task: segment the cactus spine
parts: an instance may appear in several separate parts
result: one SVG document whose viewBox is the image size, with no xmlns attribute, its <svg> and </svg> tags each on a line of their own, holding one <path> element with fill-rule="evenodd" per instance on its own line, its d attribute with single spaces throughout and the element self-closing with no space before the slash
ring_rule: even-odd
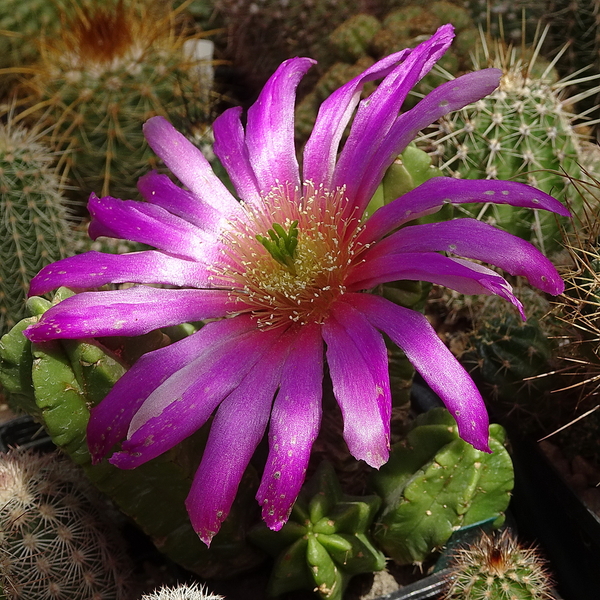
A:
<svg viewBox="0 0 600 600">
<path fill-rule="evenodd" d="M 214 595 L 206 591 L 204 587 L 197 584 L 188 585 L 186 584 L 182 584 L 172 588 L 165 587 L 143 596 L 140 600 L 223 600 L 222 596 Z"/>
<path fill-rule="evenodd" d="M 28 83 L 31 102 L 37 102 L 42 114 L 53 126 L 51 141 L 54 147 L 61 150 L 73 184 L 80 188 L 85 200 L 91 191 L 104 195 L 110 194 L 124 198 L 136 196 L 135 182 L 151 161 L 151 154 L 143 138 L 141 126 L 149 117 L 160 114 L 183 126 L 188 113 L 207 118 L 210 92 L 199 74 L 198 61 L 190 56 L 186 43 L 195 40 L 198 36 L 180 32 L 176 23 L 177 11 L 143 0 L 111 0 L 108 4 L 92 0 L 85 0 L 72 15 L 63 15 L 60 33 L 55 39 L 44 41 L 36 73 Z"/>
<path fill-rule="evenodd" d="M 88 600 L 98 598 L 105 600 L 127 600 L 129 589 L 129 562 L 119 543 L 115 528 L 102 513 L 101 504 L 80 470 L 70 462 L 55 455 L 40 455 L 25 451 L 13 451 L 8 454 L 0 454 L 0 596 L 9 600 Z"/>
<path fill-rule="evenodd" d="M 545 563 L 534 548 L 522 548 L 509 530 L 504 530 L 501 534 L 492 536 L 485 535 L 472 545 L 458 549 L 454 556 L 453 570 L 450 578 L 452 582 L 443 600 L 477 600 L 487 598 L 498 600 L 552 600 L 550 579 L 545 567 Z"/>
<path fill-rule="evenodd" d="M 0 261 L 0 333 L 4 333 L 25 315 L 25 302 L 30 280 L 43 266 L 67 256 L 72 235 L 69 229 L 68 214 L 59 179 L 53 167 L 54 155 L 39 141 L 40 133 L 14 124 L 12 115 L 6 124 L 0 124 L 0 201 L 2 213 L 0 228 L 0 246 L 2 254 Z"/>
</svg>

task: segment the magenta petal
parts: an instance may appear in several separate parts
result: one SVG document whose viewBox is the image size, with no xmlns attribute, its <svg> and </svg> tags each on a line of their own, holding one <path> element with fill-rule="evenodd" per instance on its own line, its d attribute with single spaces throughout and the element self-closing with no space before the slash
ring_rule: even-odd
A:
<svg viewBox="0 0 600 600">
<path fill-rule="evenodd" d="M 344 300 L 365 314 L 372 325 L 387 334 L 405 353 L 409 360 L 433 390 L 437 393 L 457 422 L 460 436 L 479 450 L 488 452 L 489 424 L 486 408 L 479 392 L 469 375 L 440 339 L 424 315 L 397 305 L 377 296 L 369 294 L 346 294 Z"/>
<path fill-rule="evenodd" d="M 494 271 L 480 265 L 456 258 L 451 258 L 435 253 L 404 253 L 386 255 L 367 260 L 354 269 L 348 278 L 346 284 L 349 291 L 369 290 L 380 284 L 392 281 L 403 280 L 425 281 L 450 288 L 466 295 L 485 294 L 496 294 L 504 298 L 516 306 L 524 320 L 525 316 L 522 305 L 512 292 L 512 288 L 506 280 Z"/>
<path fill-rule="evenodd" d="M 114 454 L 109 461 L 120 468 L 131 469 L 140 465 L 170 449 L 204 425 L 220 402 L 236 389 L 256 363 L 269 351 L 271 346 L 281 334 L 280 330 L 262 331 L 256 329 L 247 333 L 219 341 L 208 350 L 174 373 L 157 387 L 145 400 L 131 420 L 127 440 L 122 443 L 122 451 Z"/>
<path fill-rule="evenodd" d="M 332 188 L 333 175 L 337 159 L 339 145 L 344 131 L 358 103 L 365 83 L 384 77 L 406 58 L 410 53 L 411 49 L 406 49 L 381 59 L 365 71 L 335 91 L 321 104 L 313 130 L 305 146 L 303 159 L 303 180 L 321 183 L 327 188 Z"/>
<path fill-rule="evenodd" d="M 180 133 L 163 117 L 158 116 L 150 119 L 145 123 L 143 128 L 144 134 L 150 146 L 154 151 L 164 162 L 174 175 L 200 199 L 226 217 L 243 216 L 243 212 L 239 204 L 212 170 L 211 166 L 200 150 L 193 145 L 184 135 Z"/>
<path fill-rule="evenodd" d="M 198 332 L 171 345 L 143 355 L 116 383 L 101 403 L 92 409 L 87 431 L 88 444 L 94 461 L 99 461 L 116 443 L 125 438 L 132 418 L 148 396 L 164 381 L 195 359 L 211 349 L 218 342 L 232 336 L 236 337 L 253 329 L 256 325 L 249 317 L 243 317 L 212 322 L 207 324 Z"/>
<path fill-rule="evenodd" d="M 280 530 L 287 520 L 304 480 L 312 446 L 317 436 L 321 420 L 321 411 L 323 368 L 323 344 L 319 325 L 313 324 L 302 326 L 298 331 L 298 336 L 283 368 L 280 388 L 272 408 L 269 436 L 269 453 L 256 499 L 262 507 L 262 516 L 267 526 L 274 530 Z"/>
<path fill-rule="evenodd" d="M 400 116 L 381 142 L 372 157 L 361 168 L 365 175 L 355 196 L 355 204 L 363 209 L 372 197 L 388 168 L 397 157 L 417 135 L 421 131 L 443 116 L 461 108 L 488 95 L 497 87 L 502 73 L 499 69 L 483 69 L 463 76 L 438 86 L 413 108 Z M 358 165 L 362 159 L 358 153 L 353 157 Z"/>
<path fill-rule="evenodd" d="M 411 226 L 403 228 L 377 243 L 365 256 L 367 263 L 371 257 L 394 253 L 404 253 L 445 251 L 463 257 L 482 261 L 501 268 L 511 274 L 526 277 L 530 284 L 548 293 L 555 295 L 562 293 L 564 286 L 564 282 L 551 262 L 537 249 L 531 244 L 520 238 L 475 219 L 464 218 L 450 221 Z M 403 257 L 397 255 L 399 261 Z"/>
<path fill-rule="evenodd" d="M 323 326 L 322 335 L 327 347 L 327 361 L 333 386 L 333 391 L 342 413 L 344 425 L 344 438 L 352 455 L 362 461 L 377 469 L 389 459 L 389 423 L 384 423 L 379 405 L 385 392 L 374 379 L 369 360 L 358 345 L 361 341 L 353 339 L 345 328 L 331 314 Z M 369 331 L 357 323 L 351 327 L 356 334 L 359 329 Z M 373 337 L 370 331 L 368 336 Z"/>
<path fill-rule="evenodd" d="M 290 338 L 284 335 L 254 367 L 241 383 L 221 404 L 211 425 L 210 433 L 199 468 L 195 475 L 186 503 L 193 527 L 203 542 L 208 545 L 229 513 L 244 472 L 258 444 L 264 435 L 269 419 L 273 399 L 280 381 L 282 367 L 289 350 Z"/>
<path fill-rule="evenodd" d="M 283 62 L 265 84 L 257 100 L 248 110 L 246 130 L 246 143 L 254 172 L 262 193 L 267 193 L 273 188 L 279 185 L 287 186 L 291 189 L 298 189 L 300 185 L 299 173 L 294 141 L 294 106 L 296 98 L 296 88 L 302 77 L 316 61 L 308 58 L 293 58 Z"/>
<path fill-rule="evenodd" d="M 46 266 L 31 280 L 29 295 L 40 295 L 61 286 L 84 289 L 101 287 L 106 284 L 136 283 L 169 285 L 191 287 L 206 287 L 212 274 L 206 267 L 199 263 L 180 259 L 160 252 L 148 251 L 119 255 L 91 251 L 86 253 L 64 259 Z"/>
<path fill-rule="evenodd" d="M 219 246 L 214 243 L 212 234 L 208 236 L 197 227 L 160 207 L 147 203 L 130 200 L 125 201 L 109 197 L 98 198 L 93 193 L 88 203 L 88 208 L 92 217 L 88 232 L 92 240 L 103 235 L 151 245 L 158 249 L 183 258 L 211 263 L 219 256 Z"/>
<path fill-rule="evenodd" d="M 449 47 L 454 36 L 454 28 L 450 25 L 444 25 L 429 39 L 423 42 L 413 49 L 404 61 L 387 76 L 367 99 L 361 102 L 353 122 L 350 134 L 341 153 L 335 169 L 333 184 L 335 188 L 345 186 L 347 196 L 352 199 L 360 199 L 357 195 L 363 176 L 367 173 L 371 157 L 376 153 L 379 142 L 383 140 L 398 117 L 399 112 L 408 93 L 421 78 L 430 71 L 433 66 Z"/>
<path fill-rule="evenodd" d="M 240 120 L 242 109 L 238 107 L 234 107 L 223 112 L 214 122 L 213 129 L 215 140 L 213 150 L 225 168 L 241 200 L 254 206 L 260 206 L 262 202 L 259 184 L 251 164 L 248 150 L 245 139 L 245 133 Z"/>
<path fill-rule="evenodd" d="M 142 335 L 155 329 L 198 320 L 221 317 L 241 310 L 241 306 L 234 300 L 226 290 L 164 289 L 139 286 L 122 290 L 95 292 L 85 292 L 67 298 L 44 313 L 38 322 L 29 326 L 24 332 L 27 338 L 34 342 L 41 342 L 53 339 L 72 339 L 118 335 L 129 336 Z"/>
<path fill-rule="evenodd" d="M 139 179 L 137 185 L 138 189 L 146 201 L 156 205 L 200 228 L 204 231 L 218 234 L 226 222 L 222 215 L 208 204 L 201 200 L 191 192 L 178 187 L 168 176 L 151 171 Z"/>
<path fill-rule="evenodd" d="M 363 243 L 369 243 L 377 240 L 411 220 L 437 212 L 445 203 L 454 204 L 484 202 L 490 202 L 534 209 L 543 209 L 564 216 L 569 216 L 568 210 L 555 198 L 537 189 L 522 183 L 498 180 L 467 180 L 444 177 L 437 177 L 429 180 L 392 202 L 378 209 L 367 221 L 358 239 Z"/>
</svg>

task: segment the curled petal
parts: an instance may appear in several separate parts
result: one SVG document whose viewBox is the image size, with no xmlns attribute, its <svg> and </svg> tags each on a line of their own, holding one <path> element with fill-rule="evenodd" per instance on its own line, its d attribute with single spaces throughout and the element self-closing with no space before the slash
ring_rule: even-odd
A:
<svg viewBox="0 0 600 600">
<path fill-rule="evenodd" d="M 109 197 L 98 198 L 93 193 L 88 203 L 88 208 L 92 217 L 88 232 L 92 239 L 102 236 L 114 237 L 151 245 L 158 249 L 183 258 L 211 263 L 219 257 L 219 246 L 213 242 L 213 236 L 208 237 L 197 227 L 160 207 L 147 203 L 130 200 L 125 201 Z"/>
<path fill-rule="evenodd" d="M 444 204 L 454 204 L 486 202 L 536 209 L 543 209 L 564 216 L 569 216 L 568 210 L 556 199 L 542 191 L 522 183 L 498 180 L 467 180 L 444 177 L 434 177 L 390 203 L 378 209 L 367 221 L 359 237 L 361 243 L 370 243 L 379 239 L 412 220 L 435 213 L 442 208 Z"/>
<path fill-rule="evenodd" d="M 514 296 L 511 285 L 502 277 L 490 269 L 471 262 L 434 253 L 405 253 L 376 257 L 360 265 L 351 273 L 346 286 L 350 291 L 369 290 L 382 283 L 401 280 L 425 281 L 450 288 L 466 295 L 487 294 L 496 294 L 511 302 L 519 311 L 521 317 L 525 319 L 522 303 Z"/>
<path fill-rule="evenodd" d="M 368 171 L 371 157 L 377 150 L 378 142 L 383 140 L 398 117 L 399 112 L 408 93 L 421 78 L 430 71 L 433 66 L 449 47 L 454 37 L 454 28 L 450 24 L 440 27 L 434 35 L 414 48 L 402 63 L 386 76 L 371 95 L 360 103 L 357 113 L 353 122 L 350 134 L 341 153 L 335 169 L 334 187 L 346 186 L 346 193 L 354 202 L 361 199 L 357 194 L 363 177 Z"/>
<path fill-rule="evenodd" d="M 530 284 L 548 293 L 555 295 L 562 293 L 564 286 L 564 282 L 551 262 L 537 249 L 531 243 L 476 219 L 463 218 L 450 221 L 411 226 L 403 228 L 377 243 L 365 257 L 367 261 L 373 257 L 396 253 L 397 259 L 402 260 L 402 253 L 445 251 L 463 257 L 483 261 L 501 268 L 512 275 L 526 277 Z"/>
<path fill-rule="evenodd" d="M 209 323 L 196 333 L 168 346 L 143 355 L 116 383 L 102 402 L 92 409 L 87 431 L 87 438 L 92 458 L 96 463 L 109 452 L 114 445 L 126 436 L 131 420 L 145 400 L 161 383 L 198 357 L 204 355 L 218 342 L 230 337 L 237 337 L 253 329 L 255 325 L 249 317 L 234 318 Z"/>
<path fill-rule="evenodd" d="M 206 232 L 218 234 L 227 222 L 220 213 L 211 206 L 203 201 L 191 192 L 183 189 L 176 185 L 168 176 L 151 171 L 139 179 L 137 185 L 139 191 L 146 201 L 156 205 L 185 220 Z"/>
<path fill-rule="evenodd" d="M 483 69 L 463 76 L 438 86 L 413 108 L 399 116 L 390 130 L 378 146 L 375 153 L 363 168 L 365 174 L 356 193 L 356 205 L 364 209 L 375 192 L 387 169 L 397 157 L 417 135 L 421 131 L 442 117 L 486 96 L 497 87 L 502 73 L 500 69 Z"/>
<path fill-rule="evenodd" d="M 231 299 L 227 291 L 223 290 L 165 289 L 140 286 L 121 290 L 98 292 L 85 292 L 67 298 L 44 313 L 38 322 L 29 326 L 24 332 L 27 338 L 34 342 L 41 342 L 53 339 L 72 339 L 120 335 L 127 336 L 141 335 L 161 327 L 171 326 L 190 321 L 221 317 L 240 310 L 240 304 Z"/>
<path fill-rule="evenodd" d="M 125 283 L 158 284 L 191 287 L 207 287 L 212 273 L 202 264 L 177 258 L 161 252 L 148 251 L 119 255 L 91 251 L 84 254 L 73 256 L 45 266 L 31 281 L 29 295 L 41 295 L 61 286 L 84 289 L 100 287 L 108 283 L 119 284 Z"/>
<path fill-rule="evenodd" d="M 352 455 L 362 461 L 377 469 L 389 459 L 389 423 L 383 423 L 381 404 L 385 402 L 384 390 L 374 378 L 370 360 L 363 353 L 366 348 L 361 348 L 340 323 L 331 314 L 323 326 L 322 335 L 327 347 L 327 361 L 333 386 L 333 391 L 342 413 L 344 425 L 344 438 Z M 353 325 L 352 330 L 356 334 L 359 329 L 367 333 L 372 343 L 373 339 L 372 332 L 362 323 Z"/>
<path fill-rule="evenodd" d="M 250 157 L 245 140 L 245 133 L 240 120 L 242 109 L 238 107 L 234 107 L 225 111 L 214 121 L 213 128 L 215 140 L 213 150 L 225 168 L 241 200 L 257 207 L 261 205 L 260 187 L 250 161 Z"/>
<path fill-rule="evenodd" d="M 180 133 L 163 117 L 157 116 L 150 119 L 144 124 L 143 131 L 149 145 L 164 162 L 174 175 L 200 199 L 226 217 L 238 216 L 243 217 L 243 212 L 239 204 L 212 170 L 211 166 L 200 150 L 193 145 L 184 135 Z"/>
<path fill-rule="evenodd" d="M 280 530 L 287 520 L 304 480 L 312 446 L 317 436 L 321 420 L 321 411 L 323 368 L 323 344 L 319 326 L 315 324 L 302 326 L 298 333 L 298 337 L 283 367 L 280 388 L 274 403 L 271 415 L 269 435 L 269 453 L 256 499 L 262 507 L 262 516 L 267 526 L 274 530 Z"/>
<path fill-rule="evenodd" d="M 121 451 L 114 454 L 108 461 L 120 468 L 129 469 L 134 468 L 170 449 L 203 426 L 220 402 L 238 387 L 253 367 L 268 351 L 281 332 L 276 330 L 266 332 L 254 330 L 247 333 L 217 341 L 208 351 L 198 356 L 159 385 L 145 400 L 133 417 L 129 427 L 127 440 L 123 442 Z"/>
<path fill-rule="evenodd" d="M 368 294 L 345 294 L 344 300 L 365 314 L 372 325 L 387 334 L 405 353 L 407 357 L 435 393 L 437 393 L 456 420 L 460 436 L 479 450 L 488 452 L 489 424 L 486 408 L 479 392 L 469 375 L 440 339 L 424 315 L 389 302 L 383 298 Z"/>
<path fill-rule="evenodd" d="M 222 402 L 215 415 L 199 469 L 196 473 L 186 503 L 193 527 L 202 541 L 209 545 L 229 512 L 244 472 L 258 444 L 264 435 L 269 419 L 273 399 L 279 385 L 283 363 L 295 338 L 284 335 L 273 347 L 253 368 L 237 388 Z"/>
<path fill-rule="evenodd" d="M 263 193 L 268 193 L 271 189 L 280 185 L 289 185 L 291 189 L 298 189 L 300 185 L 299 173 L 294 142 L 294 106 L 296 98 L 296 88 L 302 77 L 316 61 L 308 58 L 293 58 L 283 62 L 266 83 L 257 100 L 247 112 L 246 143 L 254 173 Z"/>
</svg>

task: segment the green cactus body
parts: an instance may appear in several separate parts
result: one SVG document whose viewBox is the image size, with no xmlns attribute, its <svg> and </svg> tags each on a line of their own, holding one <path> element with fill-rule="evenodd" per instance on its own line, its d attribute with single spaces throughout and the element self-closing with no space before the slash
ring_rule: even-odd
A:
<svg viewBox="0 0 600 600">
<path fill-rule="evenodd" d="M 551 592 L 551 581 L 545 567 L 545 563 L 534 548 L 522 548 L 509 530 L 505 530 L 500 534 L 492 536 L 485 535 L 473 544 L 456 550 L 453 557 L 452 573 L 449 578 L 451 583 L 442 600 L 478 600 L 482 599 L 505 600 L 550 600 L 555 597 Z"/>
<path fill-rule="evenodd" d="M 50 598 L 69 600 L 89 600 L 93 598 L 108 600 L 126 600 L 130 599 L 129 581 L 130 565 L 115 527 L 104 513 L 96 492 L 85 480 L 80 470 L 68 460 L 54 455 L 38 455 L 31 452 L 13 451 L 7 454 L 0 454 L 0 597 L 10 600 L 43 600 Z"/>
<path fill-rule="evenodd" d="M 371 41 L 382 25 L 377 18 L 371 15 L 365 14 L 357 14 L 346 21 L 336 28 L 329 36 L 329 41 L 333 50 L 340 60 L 347 63 L 351 63 L 366 55 Z"/>
<path fill-rule="evenodd" d="M 0 384 L 11 394 L 11 398 L 18 407 L 33 415 L 43 424 L 55 443 L 83 468 L 89 479 L 152 538 L 160 550 L 174 561 L 204 577 L 226 577 L 255 566 L 263 560 L 263 556 L 245 541 L 245 531 L 254 521 L 256 509 L 253 497 L 258 487 L 258 476 L 251 467 L 247 470 L 230 515 L 209 549 L 201 542 L 191 527 L 184 503 L 207 440 L 207 428 L 201 430 L 170 451 L 133 470 L 120 470 L 105 461 L 92 466 L 86 440 L 86 429 L 91 408 L 104 397 L 127 368 L 124 360 L 133 360 L 143 353 L 170 343 L 170 338 L 160 331 L 136 338 L 112 339 L 113 351 L 94 340 L 64 340 L 32 345 L 22 334 L 23 329 L 52 305 L 41 298 L 32 298 L 28 303 L 35 315 L 19 323 L 0 340 Z M 168 328 L 174 340 L 194 332 L 193 327 Z M 73 293 L 61 287 L 54 300 L 58 301 Z"/>
<path fill-rule="evenodd" d="M 578 163 L 580 138 L 572 126 L 576 116 L 568 112 L 568 99 L 562 98 L 563 82 L 555 82 L 551 65 L 538 75 L 534 75 L 533 65 L 519 59 L 515 51 L 505 51 L 496 48 L 498 58 L 489 65 L 502 68 L 504 72 L 499 86 L 492 94 L 442 120 L 439 134 L 435 142 L 436 152 L 441 158 L 441 170 L 466 179 L 511 179 L 532 185 L 568 203 L 576 212 L 581 205 L 581 200 L 569 178 L 582 179 L 583 173 Z M 569 220 L 543 211 L 533 211 L 488 203 L 484 205 L 464 209 L 466 214 L 487 221 L 534 243 L 546 253 L 561 250 L 561 225 L 566 226 Z"/>
<path fill-rule="evenodd" d="M 208 118 L 210 89 L 206 89 L 207 80 L 199 75 L 198 62 L 186 55 L 184 44 L 196 38 L 177 32 L 175 22 L 176 14 L 144 0 L 130 0 L 126 3 L 113 1 L 108 6 L 89 0 L 72 19 L 66 19 L 56 39 L 45 41 L 40 62 L 36 66 L 37 73 L 28 84 L 31 94 L 31 101 L 39 103 L 40 111 L 53 127 L 50 140 L 53 146 L 61 151 L 72 183 L 79 189 L 81 199 L 86 200 L 91 192 L 128 198 L 137 196 L 136 181 L 152 162 L 151 153 L 143 137 L 142 124 L 153 115 L 162 115 L 184 127 L 188 112 Z"/>
<path fill-rule="evenodd" d="M 456 529 L 494 518 L 496 527 L 504 520 L 503 511 L 507 508 L 513 483 L 512 462 L 504 446 L 505 432 L 499 425 L 491 425 L 489 443 L 493 454 L 487 454 L 477 450 L 459 438 L 455 421 L 445 409 L 432 409 L 419 417 L 404 441 L 393 446 L 389 461 L 372 477 L 373 488 L 383 499 L 383 509 L 374 527 L 374 538 L 387 554 L 400 564 L 420 563 L 435 550 L 444 545 Z"/>
<path fill-rule="evenodd" d="M 366 534 L 382 501 L 376 496 L 344 496 L 333 468 L 329 463 L 323 462 L 309 482 L 305 484 L 294 506 L 289 520 L 279 532 L 270 531 L 262 523 L 250 532 L 250 540 L 276 558 L 269 585 L 269 594 L 275 596 L 290 591 L 301 589 L 316 590 L 322 598 L 329 600 L 341 600 L 345 588 L 350 578 L 355 574 L 382 570 L 385 566 L 385 556 L 374 547 Z"/>
<path fill-rule="evenodd" d="M 52 165 L 55 156 L 39 140 L 40 136 L 38 132 L 14 125 L 11 120 L 6 124 L 0 124 L 0 200 L 2 211 L 0 230 L 0 246 L 2 253 L 0 260 L 0 333 L 4 333 L 25 316 L 25 302 L 30 280 L 43 266 L 67 256 L 69 251 L 71 234 L 68 221 L 68 214 L 59 179 Z"/>
</svg>

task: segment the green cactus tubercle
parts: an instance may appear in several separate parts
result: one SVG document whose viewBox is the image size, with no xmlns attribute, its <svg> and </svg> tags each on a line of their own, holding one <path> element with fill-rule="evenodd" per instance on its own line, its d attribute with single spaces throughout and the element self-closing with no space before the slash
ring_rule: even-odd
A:
<svg viewBox="0 0 600 600">
<path fill-rule="evenodd" d="M 253 542 L 270 554 L 277 557 L 269 584 L 269 594 L 275 596 L 290 591 L 301 589 L 316 590 L 322 598 L 329 600 L 340 600 L 350 578 L 355 574 L 382 570 L 385 566 L 385 557 L 371 542 L 367 533 L 381 502 L 378 496 L 363 496 L 357 497 L 344 495 L 339 484 L 333 466 L 323 461 L 314 475 L 304 486 L 294 506 L 289 520 L 279 532 L 271 531 L 262 524 L 251 530 L 250 537 Z"/>
</svg>

